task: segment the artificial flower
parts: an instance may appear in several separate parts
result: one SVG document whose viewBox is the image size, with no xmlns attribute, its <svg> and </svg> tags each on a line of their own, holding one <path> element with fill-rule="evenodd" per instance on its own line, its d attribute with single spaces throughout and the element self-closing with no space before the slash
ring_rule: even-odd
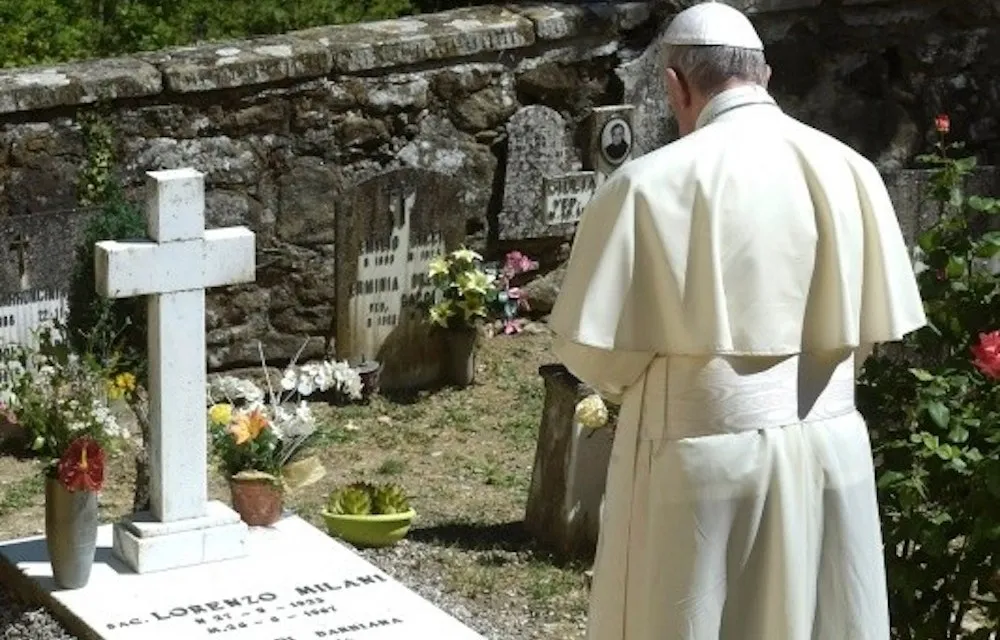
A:
<svg viewBox="0 0 1000 640">
<path fill-rule="evenodd" d="M 447 260 L 443 257 L 438 257 L 429 262 L 428 275 L 431 278 L 441 275 L 447 275 L 449 268 Z"/>
<path fill-rule="evenodd" d="M 576 405 L 574 418 L 577 423 L 586 428 L 593 429 L 598 429 L 603 427 L 607 424 L 609 417 L 608 409 L 600 395 L 596 394 L 592 394 L 584 398 Z"/>
<path fill-rule="evenodd" d="M 227 425 L 231 422 L 233 414 L 233 408 L 231 404 L 225 403 L 214 404 L 209 410 L 208 415 L 212 424 L 219 426 Z"/>
<path fill-rule="evenodd" d="M 447 301 L 445 301 L 433 306 L 430 310 L 430 317 L 432 322 L 443 327 L 447 327 L 448 321 L 454 314 L 451 304 Z"/>
<path fill-rule="evenodd" d="M 453 251 L 450 256 L 456 261 L 462 261 L 471 263 L 478 261 L 482 261 L 482 256 L 476 252 L 466 248 L 464 248 Z"/>
<path fill-rule="evenodd" d="M 979 337 L 979 343 L 971 348 L 972 353 L 974 357 L 973 362 L 974 366 L 978 369 L 985 375 L 991 378 L 1000 380 L 1000 330 L 987 333 L 982 333 Z"/>
<path fill-rule="evenodd" d="M 476 293 L 485 295 L 490 284 L 488 276 L 483 271 L 468 271 L 457 274 L 455 281 L 459 289 L 461 295 L 466 296 L 470 293 Z"/>
<path fill-rule="evenodd" d="M 82 437 L 73 441 L 59 460 L 57 467 L 57 476 L 60 483 L 71 492 L 84 491 L 99 492 L 103 486 L 105 458 L 104 451 L 96 441 L 88 437 Z"/>
</svg>

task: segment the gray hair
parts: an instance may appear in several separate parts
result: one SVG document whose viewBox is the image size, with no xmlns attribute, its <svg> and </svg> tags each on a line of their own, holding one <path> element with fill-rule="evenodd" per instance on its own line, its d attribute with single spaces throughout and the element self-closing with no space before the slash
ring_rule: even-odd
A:
<svg viewBox="0 0 1000 640">
<path fill-rule="evenodd" d="M 767 80 L 767 65 L 763 51 L 725 46 L 708 46 L 664 45 L 663 58 L 665 68 L 673 68 L 683 74 L 692 87 L 709 96 L 718 92 L 727 81 L 735 79 L 753 83 L 763 86 Z"/>
</svg>

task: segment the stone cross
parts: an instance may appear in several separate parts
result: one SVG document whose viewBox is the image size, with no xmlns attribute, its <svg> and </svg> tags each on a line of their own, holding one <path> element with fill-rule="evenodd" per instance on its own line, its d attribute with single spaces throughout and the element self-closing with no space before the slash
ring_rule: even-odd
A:
<svg viewBox="0 0 1000 640">
<path fill-rule="evenodd" d="M 207 502 L 207 466 L 205 289 L 255 280 L 255 238 L 252 232 L 242 227 L 204 230 L 204 176 L 191 168 L 148 173 L 147 186 L 147 231 L 151 241 L 97 243 L 95 260 L 98 294 L 108 298 L 147 297 L 148 333 L 151 515 L 136 514 L 135 521 L 116 528 L 115 551 L 137 571 L 163 569 L 240 555 L 243 549 L 216 549 L 221 544 L 240 547 L 246 536 L 236 514 L 220 503 Z M 169 543 L 168 537 L 184 535 L 188 541 Z"/>
</svg>

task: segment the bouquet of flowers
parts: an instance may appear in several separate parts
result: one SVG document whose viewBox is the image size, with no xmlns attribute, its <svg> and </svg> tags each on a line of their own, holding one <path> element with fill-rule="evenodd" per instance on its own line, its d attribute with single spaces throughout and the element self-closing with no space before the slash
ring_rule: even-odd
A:
<svg viewBox="0 0 1000 640">
<path fill-rule="evenodd" d="M 537 270 L 539 266 L 537 261 L 531 259 L 519 251 L 512 251 L 507 254 L 494 283 L 494 294 L 490 301 L 501 321 L 503 333 L 507 335 L 519 333 L 523 328 L 523 320 L 518 317 L 519 312 L 530 310 L 527 302 L 522 296 L 520 289 L 512 285 L 515 278 L 519 275 Z"/>
<path fill-rule="evenodd" d="M 439 301 L 430 308 L 429 315 L 431 322 L 441 327 L 451 329 L 473 328 L 477 320 L 487 317 L 487 304 L 489 299 L 496 294 L 496 288 L 482 267 L 482 256 L 471 250 L 463 248 L 434 259 L 429 265 L 428 274 L 432 284 L 440 295 Z"/>
<path fill-rule="evenodd" d="M 323 363 L 299 366 L 292 362 L 285 370 L 279 390 L 274 390 L 261 349 L 261 360 L 268 388 L 267 393 L 252 382 L 230 376 L 222 377 L 209 384 L 208 395 L 209 402 L 208 421 L 212 445 L 224 473 L 233 479 L 247 474 L 268 476 L 276 483 L 297 486 L 313 482 L 322 476 L 322 466 L 304 461 L 292 462 L 316 433 L 317 423 L 307 403 L 302 398 L 319 391 L 335 389 L 353 397 L 361 397 L 361 383 L 359 375 L 345 363 Z M 304 463 L 305 473 L 294 467 L 298 462 Z M 292 402 L 295 395 L 299 395 L 298 402 Z"/>
<path fill-rule="evenodd" d="M 0 406 L 5 419 L 24 428 L 29 435 L 30 448 L 44 460 L 46 476 L 56 478 L 71 492 L 82 491 L 98 492 L 103 488 L 105 456 L 117 443 L 128 437 L 128 432 L 120 426 L 108 406 L 109 398 L 119 397 L 135 389 L 135 377 L 125 373 L 109 379 L 111 369 L 102 365 L 92 356 L 81 356 L 71 352 L 67 345 L 56 340 L 53 328 L 43 328 L 38 335 L 39 345 L 36 349 L 7 345 L 0 360 Z"/>
</svg>

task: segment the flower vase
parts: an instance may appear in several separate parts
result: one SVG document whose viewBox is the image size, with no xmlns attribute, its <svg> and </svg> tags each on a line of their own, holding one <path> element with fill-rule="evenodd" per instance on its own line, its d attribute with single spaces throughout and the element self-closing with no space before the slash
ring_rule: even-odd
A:
<svg viewBox="0 0 1000 640">
<path fill-rule="evenodd" d="M 279 520 L 283 511 L 283 489 L 279 480 L 269 474 L 255 473 L 240 473 L 231 477 L 229 482 L 233 507 L 245 523 L 251 526 L 270 526 Z"/>
<path fill-rule="evenodd" d="M 445 331 L 445 372 L 448 382 L 458 387 L 466 387 L 472 384 L 475 378 L 476 348 L 478 333 L 475 327 L 463 327 Z"/>
<path fill-rule="evenodd" d="M 56 478 L 46 478 L 45 491 L 45 525 L 46 543 L 55 583 L 60 589 L 80 589 L 88 583 L 96 552 L 98 521 L 98 497 L 96 492 L 83 490 L 71 492 Z"/>
<path fill-rule="evenodd" d="M 376 361 L 363 361 L 356 368 L 362 383 L 362 401 L 368 401 L 374 395 L 378 393 L 380 388 L 380 377 L 383 367 L 381 363 Z"/>
</svg>

